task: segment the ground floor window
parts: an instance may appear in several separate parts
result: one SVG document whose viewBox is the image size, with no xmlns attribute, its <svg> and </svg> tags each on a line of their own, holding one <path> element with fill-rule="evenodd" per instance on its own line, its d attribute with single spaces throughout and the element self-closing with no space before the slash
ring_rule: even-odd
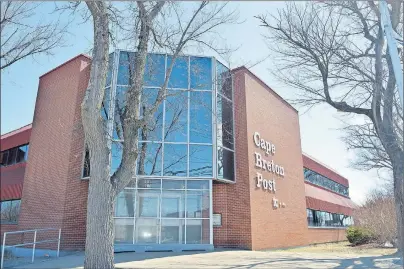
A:
<svg viewBox="0 0 404 269">
<path fill-rule="evenodd" d="M 209 180 L 189 180 L 161 179 L 138 179 L 133 182 L 123 191 L 118 195 L 115 205 L 115 243 L 121 243 L 144 244 L 210 244 L 210 237 L 211 229 L 210 225 L 211 183 Z"/>
<path fill-rule="evenodd" d="M 20 206 L 21 200 L 10 200 L 6 201 L 2 201 L 0 202 L 1 216 L 1 223 L 4 224 L 16 224 L 18 221 L 19 214 L 20 210 Z"/>
<path fill-rule="evenodd" d="M 347 215 L 322 211 L 319 210 L 307 209 L 307 216 L 308 226 L 315 227 L 345 227 L 349 226 L 353 224 L 353 220 L 352 217 Z"/>
</svg>

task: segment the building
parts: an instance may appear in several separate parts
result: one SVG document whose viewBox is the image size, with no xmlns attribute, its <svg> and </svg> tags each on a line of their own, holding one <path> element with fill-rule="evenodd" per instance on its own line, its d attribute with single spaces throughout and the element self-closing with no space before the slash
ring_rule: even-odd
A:
<svg viewBox="0 0 404 269">
<path fill-rule="evenodd" d="M 163 250 L 208 249 L 215 247 L 231 247 L 255 250 L 297 246 L 315 243 L 345 240 L 345 230 L 352 222 L 352 211 L 355 206 L 349 197 L 349 184 L 348 180 L 316 160 L 302 153 L 299 126 L 298 112 L 274 91 L 245 67 L 229 70 L 213 57 L 180 56 L 175 62 L 168 86 L 170 94 L 155 114 L 155 123 L 141 132 L 139 145 L 147 154 L 137 162 L 138 177 L 117 197 L 115 209 L 115 232 L 116 250 Z M 86 210 L 88 183 L 91 178 L 91 166 L 85 146 L 80 113 L 80 105 L 88 83 L 91 59 L 84 55 L 79 55 L 40 77 L 33 124 L 1 136 L 1 231 L 6 231 L 42 228 L 61 228 L 62 236 L 61 249 L 83 249 L 85 244 Z M 111 137 L 111 174 L 119 167 L 121 155 L 122 129 L 120 117 L 125 108 L 125 97 L 135 53 L 118 50 L 110 54 L 110 68 L 101 115 L 106 121 L 106 131 Z M 156 99 L 157 88 L 163 83 L 166 71 L 172 59 L 164 54 L 148 54 L 142 103 L 143 110 Z"/>
</svg>

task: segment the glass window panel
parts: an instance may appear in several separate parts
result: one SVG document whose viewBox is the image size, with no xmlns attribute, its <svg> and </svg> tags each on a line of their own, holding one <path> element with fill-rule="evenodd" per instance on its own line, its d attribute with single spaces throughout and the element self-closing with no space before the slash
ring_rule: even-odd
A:
<svg viewBox="0 0 404 269">
<path fill-rule="evenodd" d="M 118 142 L 113 142 L 111 148 L 111 170 L 110 174 L 112 175 L 119 167 L 121 163 L 122 159 L 122 152 L 123 148 L 122 143 Z"/>
<path fill-rule="evenodd" d="M 115 208 L 115 216 L 118 217 L 133 217 L 134 215 L 135 195 L 135 190 L 131 189 L 125 189 L 121 192 L 120 192 L 116 199 Z"/>
<path fill-rule="evenodd" d="M 233 181 L 235 180 L 234 175 L 234 152 L 232 152 L 226 149 L 219 147 L 218 152 L 218 165 L 217 169 L 218 173 L 218 178 L 221 179 L 225 179 Z"/>
<path fill-rule="evenodd" d="M 163 103 L 161 103 L 153 116 L 153 118 L 148 124 L 139 134 L 139 139 L 143 141 L 147 140 L 148 141 L 162 141 L 163 113 Z M 158 89 L 145 88 L 142 94 L 141 115 L 144 115 L 144 111 L 153 107 L 156 101 L 158 94 Z"/>
<path fill-rule="evenodd" d="M 187 176 L 187 145 L 183 144 L 164 144 L 164 176 Z"/>
<path fill-rule="evenodd" d="M 168 85 L 169 88 L 181 88 L 188 89 L 188 57 L 182 56 L 178 56 L 175 60 Z M 167 71 L 170 66 L 172 61 L 172 56 L 167 56 Z"/>
<path fill-rule="evenodd" d="M 0 158 L 1 164 L 1 166 L 6 166 L 7 164 L 7 163 L 9 152 L 7 149 L 6 151 L 2 151 L 1 154 Z"/>
<path fill-rule="evenodd" d="M 119 63 L 117 79 L 117 84 L 120 85 L 129 85 L 131 80 L 134 73 L 135 63 L 135 53 L 133 52 L 121 51 L 119 57 Z"/>
<path fill-rule="evenodd" d="M 162 194 L 162 206 L 161 204 L 162 209 L 161 216 L 167 218 L 182 218 L 184 217 L 185 207 L 185 191 L 164 190 Z"/>
<path fill-rule="evenodd" d="M 225 96 L 229 99 L 232 100 L 232 79 L 231 74 L 228 68 L 226 67 L 218 61 L 216 61 L 217 65 L 217 91 L 221 94 Z"/>
<path fill-rule="evenodd" d="M 136 222 L 136 242 L 139 243 L 158 243 L 158 234 L 159 230 L 158 219 L 137 219 Z"/>
<path fill-rule="evenodd" d="M 212 143 L 212 118 L 213 114 L 212 109 L 212 93 L 210 92 L 191 91 L 190 94 L 190 143 Z"/>
<path fill-rule="evenodd" d="M 156 188 L 160 189 L 161 187 L 161 180 L 159 179 L 139 179 L 138 182 L 138 188 Z"/>
<path fill-rule="evenodd" d="M 137 217 L 150 217 L 154 218 L 159 217 L 159 204 L 160 190 L 148 190 L 140 189 L 138 190 L 137 203 Z"/>
<path fill-rule="evenodd" d="M 185 180 L 172 180 L 164 179 L 162 182 L 162 188 L 165 189 L 185 189 Z"/>
<path fill-rule="evenodd" d="M 20 210 L 20 206 L 21 200 L 13 200 L 12 202 L 11 200 L 10 217 L 10 221 L 14 223 L 17 223 L 19 215 Z"/>
<path fill-rule="evenodd" d="M 172 90 L 168 91 L 168 95 L 166 99 L 165 108 L 166 111 L 165 116 L 165 124 L 164 137 L 165 141 L 172 142 L 187 142 L 188 124 L 188 91 Z"/>
<path fill-rule="evenodd" d="M 219 146 L 223 146 L 232 150 L 234 146 L 233 135 L 233 112 L 232 103 L 220 95 L 217 95 L 217 112 L 216 110 L 217 118 L 217 137 Z"/>
<path fill-rule="evenodd" d="M 17 148 L 17 152 L 16 161 L 17 163 L 24 162 L 26 159 L 25 158 L 27 150 L 27 146 L 25 145 L 23 146 L 21 146 Z"/>
<path fill-rule="evenodd" d="M 86 146 L 83 167 L 83 172 L 82 177 L 85 178 L 90 176 L 90 160 L 89 151 Z"/>
<path fill-rule="evenodd" d="M 184 220 L 176 219 L 164 219 L 162 220 L 161 233 L 161 243 L 164 244 L 183 244 L 185 241 L 185 231 Z"/>
<path fill-rule="evenodd" d="M 209 220 L 199 220 L 193 219 L 195 220 L 187 220 L 186 229 L 186 243 L 189 244 L 209 244 L 210 231 L 209 224 Z"/>
<path fill-rule="evenodd" d="M 110 119 L 109 118 L 110 100 L 110 87 L 107 87 L 105 90 L 104 94 L 104 98 L 102 103 L 101 114 L 104 120 Z M 106 122 L 105 125 L 106 127 Z"/>
<path fill-rule="evenodd" d="M 189 161 L 190 161 L 189 168 L 189 176 L 196 177 L 213 177 L 213 147 L 204 145 L 190 145 L 190 153 L 189 151 L 190 156 Z"/>
<path fill-rule="evenodd" d="M 144 76 L 144 86 L 155 87 L 160 87 L 164 84 L 165 76 L 165 54 L 148 54 L 146 60 L 146 64 Z"/>
<path fill-rule="evenodd" d="M 209 190 L 209 180 L 187 180 L 187 189 L 196 189 Z"/>
<path fill-rule="evenodd" d="M 128 88 L 129 87 L 123 86 L 117 86 L 116 88 L 115 107 L 114 118 L 113 139 L 118 139 L 123 140 L 123 118 L 126 107 L 126 99 Z"/>
<path fill-rule="evenodd" d="M 0 207 L 1 213 L 1 222 L 3 223 L 10 222 L 10 215 L 11 205 L 11 201 L 2 201 L 0 205 L 1 205 L 1 209 Z"/>
<path fill-rule="evenodd" d="M 115 232 L 114 234 L 116 243 L 133 243 L 133 241 L 134 219 L 130 218 L 126 219 L 116 218 L 114 219 L 115 223 Z"/>
<path fill-rule="evenodd" d="M 210 90 L 212 89 L 212 63 L 211 58 L 193 57 L 191 57 L 190 60 L 190 76 L 191 82 L 190 80 L 191 89 Z"/>
<path fill-rule="evenodd" d="M 161 168 L 162 144 L 160 143 L 141 142 L 139 145 L 139 150 L 140 152 L 138 158 L 138 175 L 161 175 Z"/>
<path fill-rule="evenodd" d="M 210 209 L 209 192 L 207 191 L 187 191 L 187 218 L 209 218 L 210 214 Z"/>
<path fill-rule="evenodd" d="M 114 55 L 115 55 L 114 53 L 110 53 L 109 55 L 108 64 L 108 70 L 107 74 L 106 83 L 107 86 L 111 85 L 112 70 L 114 65 Z"/>
<path fill-rule="evenodd" d="M 17 155 L 17 148 L 13 148 L 8 150 L 9 151 L 9 155 L 7 161 L 7 165 L 10 165 L 15 164 L 16 159 Z"/>
</svg>

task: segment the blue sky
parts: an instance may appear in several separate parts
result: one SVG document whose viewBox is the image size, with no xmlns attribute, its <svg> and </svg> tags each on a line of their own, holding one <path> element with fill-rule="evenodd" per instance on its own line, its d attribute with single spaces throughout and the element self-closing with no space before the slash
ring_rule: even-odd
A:
<svg viewBox="0 0 404 269">
<path fill-rule="evenodd" d="M 80 53 L 88 53 L 92 45 L 92 27 L 91 22 L 80 24 L 78 19 L 69 24 L 69 33 L 65 46 L 54 50 L 51 56 L 43 55 L 32 58 L 28 58 L 15 64 L 1 73 L 1 134 L 5 133 L 32 122 L 38 85 L 39 76 Z M 303 151 L 336 170 L 350 180 L 350 192 L 352 199 L 356 202 L 361 202 L 367 191 L 381 183 L 377 176 L 376 172 L 363 172 L 350 168 L 350 164 L 354 156 L 354 152 L 348 152 L 344 144 L 340 139 L 342 132 L 337 129 L 342 127 L 342 115 L 326 105 L 322 105 L 312 109 L 306 113 L 301 113 L 305 110 L 297 108 L 300 112 L 300 126 Z M 231 67 L 242 65 L 250 66 L 263 59 L 267 59 L 250 69 L 285 99 L 292 99 L 296 91 L 279 83 L 270 73 L 270 67 L 277 64 L 268 57 L 269 52 L 262 36 L 266 31 L 259 27 L 259 22 L 253 16 L 265 13 L 272 13 L 284 6 L 284 2 L 231 2 L 229 8 L 238 8 L 242 24 L 232 25 L 221 28 L 220 35 L 230 44 L 240 48 L 231 55 L 230 62 Z M 50 13 L 54 7 L 54 3 L 44 3 L 33 20 L 50 20 L 55 19 L 56 15 Z M 67 22 L 68 18 L 66 14 L 61 17 L 62 21 Z"/>
</svg>

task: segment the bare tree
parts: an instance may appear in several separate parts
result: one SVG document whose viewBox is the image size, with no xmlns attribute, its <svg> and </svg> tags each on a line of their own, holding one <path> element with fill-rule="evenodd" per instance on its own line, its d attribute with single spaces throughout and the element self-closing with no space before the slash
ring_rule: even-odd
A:
<svg viewBox="0 0 404 269">
<path fill-rule="evenodd" d="M 101 116 L 101 111 L 105 90 L 107 73 L 109 44 L 109 20 L 108 3 L 102 1 L 86 2 L 91 14 L 94 25 L 94 46 L 89 85 L 82 104 L 82 121 L 84 129 L 86 144 L 88 145 L 91 165 L 91 178 L 89 182 L 87 217 L 85 268 L 113 268 L 113 205 L 116 197 L 130 182 L 136 174 L 135 168 L 137 160 L 141 150 L 138 146 L 139 136 L 139 130 L 148 128 L 154 120 L 154 116 L 163 100 L 168 96 L 166 90 L 175 60 L 191 42 L 208 45 L 213 43 L 202 41 L 219 26 L 234 21 L 235 12 L 225 13 L 226 4 L 209 3 L 205 1 L 199 3 L 197 7 L 191 13 L 190 18 L 185 21 L 180 15 L 176 16 L 178 10 L 174 5 L 163 2 L 146 2 L 138 1 L 132 10 L 133 34 L 130 40 L 136 40 L 137 50 L 132 72 L 130 71 L 130 84 L 126 94 L 126 108 L 121 112 L 122 150 L 122 161 L 114 174 L 110 176 L 110 166 L 108 157 L 110 150 L 110 137 L 106 134 L 104 120 Z M 167 48 L 171 51 L 173 59 L 167 69 L 164 82 L 161 86 L 153 103 L 144 107 L 141 115 L 143 80 L 145 72 L 147 54 L 153 49 L 155 45 L 161 48 Z M 170 14 L 174 14 L 177 22 L 165 28 L 163 19 Z"/>
<path fill-rule="evenodd" d="M 36 11 L 41 4 L 39 3 L 22 2 L 14 1 L 1 1 L 1 6 L 0 29 L 1 37 L 0 70 L 4 69 L 21 60 L 29 56 L 34 56 L 40 54 L 51 54 L 53 49 L 62 45 L 63 45 L 63 37 L 66 33 L 66 26 L 62 26 L 60 22 L 40 23 L 34 26 L 30 20 L 36 13 Z"/>
<path fill-rule="evenodd" d="M 355 1 L 333 1 L 321 3 L 289 3 L 285 9 L 279 10 L 278 14 L 269 18 L 264 15 L 257 17 L 269 33 L 269 47 L 281 59 L 277 64 L 277 75 L 285 83 L 299 90 L 300 95 L 293 101 L 310 107 L 324 102 L 342 112 L 354 114 L 367 119 L 371 124 L 370 130 L 374 133 L 383 147 L 391 163 L 394 177 L 394 188 L 398 227 L 401 250 L 404 254 L 404 239 L 402 241 L 404 209 L 404 158 L 402 109 L 398 104 L 398 91 L 389 52 L 386 48 L 382 27 L 379 8 L 374 1 L 359 2 Z M 402 32 L 403 27 L 402 14 L 402 2 L 392 0 L 390 10 L 392 26 L 396 32 Z M 375 142 L 372 135 L 371 140 L 366 141 L 369 137 L 364 137 L 363 144 Z"/>
<path fill-rule="evenodd" d="M 373 190 L 368 194 L 364 203 L 354 211 L 355 225 L 369 229 L 375 237 L 376 241 L 381 244 L 388 242 L 392 243 L 393 245 L 397 245 L 397 226 L 395 207 L 394 198 L 394 194 L 392 190 L 382 188 Z"/>
</svg>

